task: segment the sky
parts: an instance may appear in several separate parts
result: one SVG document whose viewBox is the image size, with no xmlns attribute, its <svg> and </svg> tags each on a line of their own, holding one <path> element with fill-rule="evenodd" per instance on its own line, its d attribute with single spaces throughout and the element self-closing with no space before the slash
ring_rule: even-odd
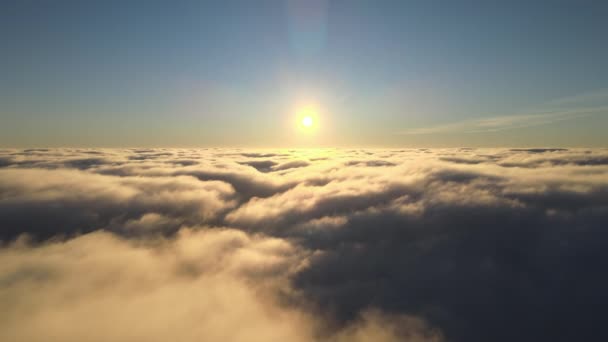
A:
<svg viewBox="0 0 608 342">
<path fill-rule="evenodd" d="M 3 2 L 0 14 L 0 145 L 5 147 L 60 146 L 104 147 L 186 147 L 221 146 L 243 147 L 396 146 L 444 147 L 469 146 L 564 146 L 608 146 L 608 46 L 606 42 L 608 4 L 602 1 L 265 1 L 11 1 Z M 299 132 L 296 113 L 303 107 L 315 108 L 315 132 Z"/>
</svg>

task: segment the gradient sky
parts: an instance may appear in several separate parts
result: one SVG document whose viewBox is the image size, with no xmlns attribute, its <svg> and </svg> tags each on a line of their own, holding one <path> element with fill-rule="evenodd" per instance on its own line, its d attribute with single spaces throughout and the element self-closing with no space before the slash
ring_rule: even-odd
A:
<svg viewBox="0 0 608 342">
<path fill-rule="evenodd" d="M 241 146 L 245 147 L 310 146 L 608 146 L 608 2 L 600 1 L 253 1 L 6 1 L 0 8 L 0 146 Z M 319 111 L 318 132 L 306 136 L 295 131 L 294 112 L 303 105 L 315 105 Z"/>
</svg>

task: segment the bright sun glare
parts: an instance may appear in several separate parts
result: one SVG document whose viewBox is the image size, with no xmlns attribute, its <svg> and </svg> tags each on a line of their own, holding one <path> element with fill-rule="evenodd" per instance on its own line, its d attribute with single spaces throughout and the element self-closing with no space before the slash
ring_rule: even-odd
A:
<svg viewBox="0 0 608 342">
<path fill-rule="evenodd" d="M 297 113 L 298 123 L 301 128 L 307 131 L 312 131 L 317 124 L 318 119 L 318 113 L 315 107 L 309 106 L 299 108 Z"/>
<path fill-rule="evenodd" d="M 302 125 L 306 127 L 311 127 L 313 125 L 313 121 L 312 117 L 308 116 L 305 116 L 302 120 Z"/>
</svg>

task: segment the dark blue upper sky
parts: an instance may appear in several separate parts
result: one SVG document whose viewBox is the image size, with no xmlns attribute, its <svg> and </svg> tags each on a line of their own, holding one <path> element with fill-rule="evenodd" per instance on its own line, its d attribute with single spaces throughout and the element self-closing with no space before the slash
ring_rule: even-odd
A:
<svg viewBox="0 0 608 342">
<path fill-rule="evenodd" d="M 256 1 L 7 1 L 0 6 L 0 116 L 0 145 L 191 146 L 226 145 L 253 146 L 319 145 L 493 145 L 608 145 L 604 130 L 608 127 L 608 2 L 599 1 Z M 305 104 L 313 104 L 319 111 L 319 131 L 314 136 L 296 137 L 291 129 L 294 110 Z"/>
</svg>

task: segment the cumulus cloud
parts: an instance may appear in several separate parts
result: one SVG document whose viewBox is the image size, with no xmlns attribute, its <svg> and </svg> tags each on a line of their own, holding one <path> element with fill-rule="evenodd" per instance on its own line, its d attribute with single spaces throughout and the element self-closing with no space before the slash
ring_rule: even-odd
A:
<svg viewBox="0 0 608 342">
<path fill-rule="evenodd" d="M 608 279 L 603 274 L 608 258 L 606 225 L 608 213 L 608 149 L 465 149 L 345 150 L 273 150 L 245 151 L 234 149 L 66 149 L 4 150 L 0 152 L 0 249 L 0 339 L 20 341 L 53 340 L 159 340 L 422 341 L 564 341 L 608 337 L 600 327 Z"/>
<path fill-rule="evenodd" d="M 107 233 L 96 232 L 61 243 L 49 243 L 36 247 L 15 243 L 2 250 L 2 291 L 0 296 L 3 307 L 0 322 L 0 338 L 5 341 L 158 341 L 177 340 L 181 341 L 214 340 L 260 341 L 279 340 L 306 341 L 311 339 L 308 328 L 310 318 L 299 312 L 282 307 L 267 296 L 268 289 L 262 286 L 280 287 L 280 271 L 290 273 L 289 268 L 298 266 L 291 246 L 285 242 L 271 239 L 250 238 L 242 232 L 226 230 L 194 232 L 190 230 L 182 230 L 173 241 L 160 241 L 154 246 L 120 240 Z M 266 283 L 255 281 L 262 278 Z"/>
<path fill-rule="evenodd" d="M 250 235 L 240 231 L 226 229 L 206 230 L 181 229 L 172 240 L 143 241 L 123 240 L 101 230 L 66 241 L 45 243 L 34 247 L 22 238 L 0 250 L 0 303 L 4 304 L 0 317 L 0 338 L 4 341 L 195 341 L 368 341 L 398 341 L 404 332 L 411 341 L 437 341 L 442 335 L 428 327 L 420 319 L 404 316 L 387 315 L 377 312 L 364 312 L 358 321 L 320 337 L 317 333 L 321 324 L 310 312 L 282 303 L 278 293 L 288 296 L 292 290 L 287 287 L 287 277 L 298 270 L 305 259 L 302 251 L 284 240 Z"/>
<path fill-rule="evenodd" d="M 40 169 L 14 169 L 0 169 L 0 222 L 3 237 L 13 238 L 24 232 L 46 238 L 63 233 L 70 234 L 80 232 L 88 232 L 103 228 L 120 231 L 123 223 L 141 218 L 147 214 L 153 213 L 173 218 L 177 225 L 167 226 L 166 230 L 174 230 L 181 224 L 195 224 L 201 222 L 212 221 L 221 212 L 232 206 L 234 201 L 230 199 L 234 192 L 233 188 L 228 184 L 216 181 L 202 182 L 192 177 L 114 177 L 65 169 L 54 170 Z"/>
</svg>

